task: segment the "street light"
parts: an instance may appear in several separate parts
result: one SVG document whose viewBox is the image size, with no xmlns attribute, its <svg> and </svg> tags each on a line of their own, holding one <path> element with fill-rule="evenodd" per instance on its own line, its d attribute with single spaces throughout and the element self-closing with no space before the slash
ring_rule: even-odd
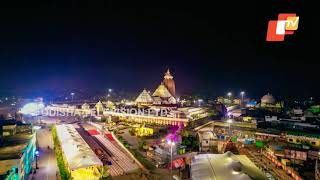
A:
<svg viewBox="0 0 320 180">
<path fill-rule="evenodd" d="M 229 98 L 230 100 L 232 95 L 232 94 L 233 93 L 229 92 L 227 94 Z"/>
<path fill-rule="evenodd" d="M 245 93 L 246 92 L 242 91 L 240 92 L 242 100 L 242 102 L 245 94 Z"/>
<path fill-rule="evenodd" d="M 38 169 L 38 163 L 39 151 L 37 150 L 35 151 L 36 165 L 36 169 Z"/>
<path fill-rule="evenodd" d="M 110 93 L 113 91 L 110 87 L 108 90 L 109 94 Z"/>
<path fill-rule="evenodd" d="M 72 102 L 73 101 L 75 93 L 71 92 L 73 93 L 70 94 L 72 98 Z"/>
<path fill-rule="evenodd" d="M 172 162 L 173 150 L 172 149 L 175 144 L 174 142 L 170 141 L 168 141 L 168 143 L 170 146 L 171 152 L 170 150 L 171 154 L 170 152 L 171 156 L 170 158 L 171 168 L 171 174 L 172 176 L 173 163 Z"/>
<path fill-rule="evenodd" d="M 229 126 L 229 136 L 231 133 L 231 125 L 233 122 L 233 120 L 232 119 L 228 119 L 227 122 Z"/>
<path fill-rule="evenodd" d="M 245 92 L 243 91 L 240 92 L 241 96 L 241 104 L 239 105 L 243 104 Z"/>
</svg>

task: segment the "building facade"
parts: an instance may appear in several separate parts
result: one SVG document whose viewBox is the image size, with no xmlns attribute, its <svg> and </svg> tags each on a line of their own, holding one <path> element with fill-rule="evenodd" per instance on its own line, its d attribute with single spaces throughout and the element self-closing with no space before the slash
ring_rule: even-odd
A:
<svg viewBox="0 0 320 180">
<path fill-rule="evenodd" d="M 35 154 L 36 148 L 36 134 L 31 131 L 18 132 L 16 129 L 17 133 L 3 137 L 3 142 L 0 146 L 0 179 L 11 180 L 26 180 L 34 167 Z M 30 128 L 32 128 L 31 126 L 30 124 Z"/>
</svg>

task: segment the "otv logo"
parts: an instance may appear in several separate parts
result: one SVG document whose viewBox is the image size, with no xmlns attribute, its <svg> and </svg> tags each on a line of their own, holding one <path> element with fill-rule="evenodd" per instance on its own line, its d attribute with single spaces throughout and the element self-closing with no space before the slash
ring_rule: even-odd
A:
<svg viewBox="0 0 320 180">
<path fill-rule="evenodd" d="M 284 41 L 285 34 L 286 35 L 290 35 L 294 34 L 294 31 L 298 29 L 299 19 L 299 17 L 294 13 L 280 13 L 278 16 L 278 20 L 270 20 L 268 24 L 268 29 L 266 39 L 266 41 Z"/>
</svg>

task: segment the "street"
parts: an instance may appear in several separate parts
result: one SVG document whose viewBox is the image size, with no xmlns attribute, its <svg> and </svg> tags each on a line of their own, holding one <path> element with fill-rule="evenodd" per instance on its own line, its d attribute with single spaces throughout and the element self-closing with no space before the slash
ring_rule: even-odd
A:
<svg viewBox="0 0 320 180">
<path fill-rule="evenodd" d="M 58 171 L 57 163 L 55 153 L 53 147 L 54 147 L 53 142 L 51 131 L 50 132 L 48 128 L 44 128 L 37 130 L 37 137 L 39 154 L 38 161 L 38 168 L 35 174 L 29 176 L 29 179 L 40 180 L 57 180 L 56 175 Z M 50 149 L 47 149 L 49 145 Z"/>
</svg>

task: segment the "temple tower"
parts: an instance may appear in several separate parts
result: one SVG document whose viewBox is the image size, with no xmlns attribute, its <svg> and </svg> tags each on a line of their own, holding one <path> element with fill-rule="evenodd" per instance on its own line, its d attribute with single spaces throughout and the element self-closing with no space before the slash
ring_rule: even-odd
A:
<svg viewBox="0 0 320 180">
<path fill-rule="evenodd" d="M 175 83 L 169 69 L 168 69 L 164 76 L 163 84 L 165 85 L 171 94 L 171 95 L 175 97 Z"/>
</svg>

